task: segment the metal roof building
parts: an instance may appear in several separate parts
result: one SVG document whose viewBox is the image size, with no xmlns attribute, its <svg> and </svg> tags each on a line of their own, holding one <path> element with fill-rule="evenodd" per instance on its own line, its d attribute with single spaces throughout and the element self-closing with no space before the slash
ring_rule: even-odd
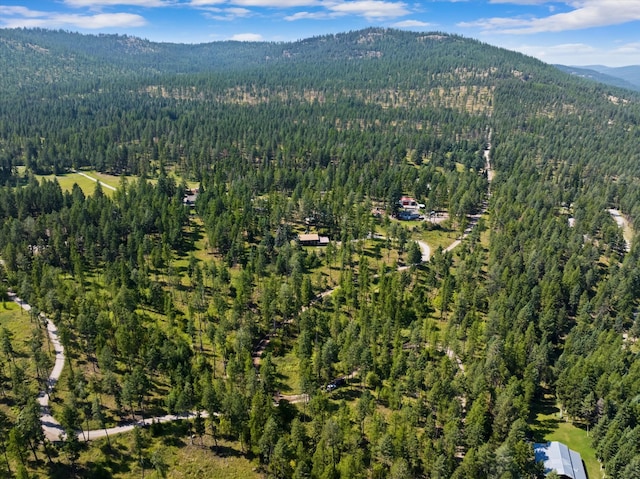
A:
<svg viewBox="0 0 640 479">
<path fill-rule="evenodd" d="M 570 479 L 587 479 L 586 472 L 580 454 L 568 448 L 564 443 L 555 442 L 540 443 L 534 444 L 534 448 L 535 458 L 537 462 L 543 462 L 546 475 L 551 471 L 555 471 L 560 477 Z"/>
</svg>

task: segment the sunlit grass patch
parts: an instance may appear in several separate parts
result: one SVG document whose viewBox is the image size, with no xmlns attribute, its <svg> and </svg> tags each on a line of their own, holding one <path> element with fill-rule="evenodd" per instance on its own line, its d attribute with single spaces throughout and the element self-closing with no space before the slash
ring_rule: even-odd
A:
<svg viewBox="0 0 640 479">
<path fill-rule="evenodd" d="M 558 441 L 563 443 L 580 454 L 585 465 L 589 479 L 597 479 L 603 477 L 591 440 L 586 430 L 568 421 L 561 417 L 559 408 L 554 404 L 555 398 L 550 395 L 545 395 L 545 399 L 541 402 L 534 406 L 534 410 L 535 418 L 532 425 L 532 429 L 536 442 Z"/>
</svg>

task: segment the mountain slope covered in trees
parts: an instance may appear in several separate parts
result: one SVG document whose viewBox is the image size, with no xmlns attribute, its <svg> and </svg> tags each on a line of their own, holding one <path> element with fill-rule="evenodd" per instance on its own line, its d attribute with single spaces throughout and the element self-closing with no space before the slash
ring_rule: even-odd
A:
<svg viewBox="0 0 640 479">
<path fill-rule="evenodd" d="M 594 65 L 592 66 L 587 66 L 587 68 L 609 75 L 620 78 L 636 86 L 640 86 L 640 66 L 636 65 L 631 65 L 619 67 L 609 67 L 601 65 Z"/>
<path fill-rule="evenodd" d="M 640 84 L 636 83 L 632 83 L 625 79 L 614 74 L 606 73 L 607 70 L 600 71 L 592 68 L 570 66 L 560 65 L 556 65 L 560 70 L 582 78 L 585 78 L 602 83 L 614 86 L 638 91 L 640 88 Z"/>
<path fill-rule="evenodd" d="M 0 128 L 0 248 L 6 285 L 58 324 L 70 360 L 52 409 L 69 436 L 52 450 L 19 408 L 33 411 L 32 400 L 45 378 L 46 359 L 15 345 L 14 330 L 1 331 L 3 360 L 0 435 L 8 475 L 23 469 L 39 475 L 121 477 L 151 468 L 170 475 L 190 467 L 181 452 L 195 450 L 211 468 L 222 454 L 237 455 L 268 477 L 356 477 L 501 478 L 541 477 L 530 442 L 546 438 L 539 411 L 557 406 L 579 434 L 591 430 L 589 452 L 600 460 L 608 477 L 640 477 L 640 425 L 638 352 L 640 279 L 636 241 L 628 247 L 609 210 L 619 210 L 633 227 L 640 215 L 640 94 L 575 78 L 537 60 L 453 35 L 372 29 L 285 43 L 160 44 L 123 36 L 90 36 L 42 30 L 0 30 Z M 114 424 L 136 417 L 198 410 L 210 413 L 183 427 L 137 431 L 126 444 L 79 445 L 71 432 Z M 67 175 L 74 169 L 121 176 L 116 193 L 67 188 L 43 175 Z M 403 194 L 422 202 L 432 221 L 401 222 L 395 214 Z M 327 247 L 307 246 L 297 239 L 302 232 L 328 236 Z M 188 181 L 200 185 L 193 208 L 184 204 Z M 431 244 L 431 260 L 420 265 L 419 240 Z M 35 315 L 33 345 L 43 343 Z M 445 248 L 464 232 L 469 233 L 456 249 Z M 486 159 L 496 173 L 489 184 Z"/>
</svg>

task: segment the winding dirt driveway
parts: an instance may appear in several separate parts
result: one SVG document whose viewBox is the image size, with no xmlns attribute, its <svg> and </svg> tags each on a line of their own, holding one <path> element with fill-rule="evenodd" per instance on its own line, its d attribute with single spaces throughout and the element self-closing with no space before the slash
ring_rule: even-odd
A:
<svg viewBox="0 0 640 479">
<path fill-rule="evenodd" d="M 46 438 L 51 441 L 58 441 L 64 434 L 64 430 L 60 424 L 51 414 L 49 404 L 50 398 L 50 394 L 59 379 L 64 367 L 65 358 L 64 349 L 59 339 L 57 328 L 53 322 L 46 318 L 46 326 L 50 341 L 54 349 L 55 355 L 55 359 L 54 366 L 47 381 L 46 389 L 40 391 L 37 397 L 37 401 L 41 408 L 41 421 L 43 430 Z M 9 298 L 27 312 L 31 311 L 31 306 L 18 297 L 14 292 L 8 291 Z M 44 317 L 42 312 L 40 316 Z"/>
<path fill-rule="evenodd" d="M 37 400 L 42 409 L 40 418 L 45 436 L 51 442 L 65 440 L 66 434 L 62 426 L 51 414 L 49 403 L 51 394 L 63 371 L 65 360 L 64 348 L 60 341 L 57 326 L 41 312 L 42 317 L 46 319 L 47 331 L 55 353 L 55 359 L 54 366 L 49 376 L 46 389 L 39 392 Z M 118 426 L 103 429 L 77 431 L 77 436 L 80 441 L 84 442 L 131 431 L 137 426 L 146 426 L 156 423 L 162 423 L 179 420 L 193 419 L 197 416 L 196 412 L 181 414 L 170 414 L 148 418 Z M 9 298 L 27 312 L 31 311 L 31 306 L 18 297 L 14 292 L 8 292 Z M 208 417 L 207 411 L 201 411 L 200 416 L 204 418 Z"/>
<path fill-rule="evenodd" d="M 484 201 L 480 213 L 468 216 L 470 220 L 467 227 L 461 236 L 443 250 L 447 253 L 460 245 L 462 241 L 470 234 L 477 225 L 480 219 L 488 211 L 488 201 Z M 488 182 L 487 195 L 491 197 L 491 184 L 495 175 L 491 162 L 491 154 L 492 146 L 491 142 L 493 130 L 489 128 L 487 146 L 483 153 L 483 157 L 485 160 L 485 170 Z M 275 333 L 271 332 L 261 339 L 261 340 L 252 352 L 252 358 L 254 367 L 259 368 L 261 359 Z M 419 240 L 417 241 L 422 253 L 422 262 L 429 262 L 431 254 L 431 249 L 426 242 Z M 320 300 L 334 293 L 337 289 L 337 287 L 323 291 L 312 300 L 311 305 Z M 456 357 L 456 362 L 460 370 L 464 372 L 464 366 L 461 361 L 452 350 L 447 349 L 446 354 L 452 358 Z M 378 234 L 369 234 L 368 238 L 381 239 L 386 239 L 385 236 Z M 406 270 L 410 266 L 399 266 L 398 271 Z M 289 324 L 294 320 L 289 318 L 281 327 L 285 324 Z M 297 394 L 295 397 L 296 402 L 300 399 Z M 303 306 L 303 311 L 308 308 Z"/>
<path fill-rule="evenodd" d="M 272 339 L 275 335 L 277 331 L 272 331 L 263 337 L 253 350 L 252 355 L 252 359 L 254 367 L 259 368 L 261 362 L 261 358 L 265 352 Z M 303 306 L 301 312 L 305 311 L 308 307 L 321 300 L 333 294 L 339 287 L 334 287 L 318 294 L 311 302 L 309 306 Z M 421 262 L 428 262 L 431 255 L 431 250 L 428 244 L 424 241 L 418 240 L 417 242 L 420 248 L 422 255 Z M 293 318 L 291 318 L 278 325 L 278 329 L 293 322 Z M 377 234 L 370 235 L 367 238 L 381 239 L 385 239 L 385 236 Z M 400 266 L 396 269 L 399 271 L 407 270 L 411 266 L 405 265 L 407 266 Z M 289 401 L 293 403 L 301 401 L 297 394 L 294 398 Z M 283 399 L 290 399 L 284 396 L 279 396 Z"/>
</svg>

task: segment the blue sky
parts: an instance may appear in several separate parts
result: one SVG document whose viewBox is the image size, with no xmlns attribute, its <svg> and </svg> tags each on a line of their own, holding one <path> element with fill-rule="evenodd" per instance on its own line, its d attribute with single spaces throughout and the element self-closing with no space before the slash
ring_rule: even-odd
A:
<svg viewBox="0 0 640 479">
<path fill-rule="evenodd" d="M 417 2 L 409 0 L 39 0 L 2 0 L 0 7 L 0 26 L 58 28 L 86 33 L 124 33 L 156 41 L 198 43 L 222 40 L 290 41 L 325 34 L 355 30 L 371 26 L 389 27 L 420 31 L 440 31 L 455 33 L 537 57 L 546 62 L 574 65 L 604 64 L 609 66 L 640 65 L 640 0 L 425 0 Z"/>
</svg>

